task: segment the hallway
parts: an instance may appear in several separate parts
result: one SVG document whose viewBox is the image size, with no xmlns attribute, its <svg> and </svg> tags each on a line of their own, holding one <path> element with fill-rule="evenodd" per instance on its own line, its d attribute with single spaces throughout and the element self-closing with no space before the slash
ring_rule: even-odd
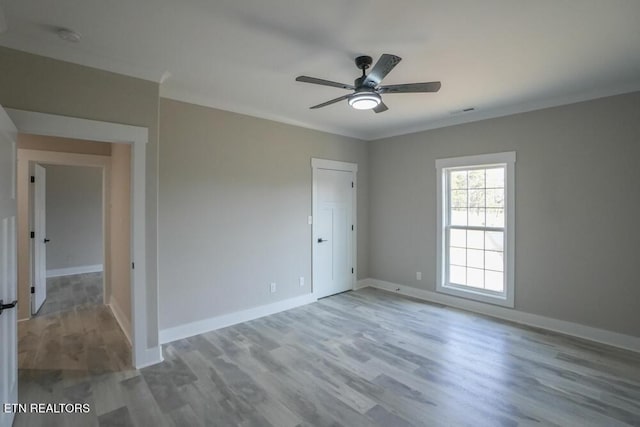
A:
<svg viewBox="0 0 640 427">
<path fill-rule="evenodd" d="M 119 381 L 138 374 L 131 366 L 131 350 L 130 345 L 109 308 L 104 305 L 89 304 L 72 305 L 67 310 L 36 317 L 18 324 L 19 345 L 19 402 L 72 403 L 80 401 L 90 403 L 91 411 L 88 415 L 73 415 L 65 420 L 66 424 L 77 421 L 77 425 L 92 425 L 96 420 L 95 411 L 104 412 L 116 396 L 102 396 L 100 390 L 106 390 L 112 381 Z M 53 426 L 64 419 L 54 415 L 18 414 L 14 426 Z M 78 276 L 68 276 L 74 279 L 65 284 L 60 280 L 59 288 L 78 286 Z M 90 285 L 97 280 L 87 275 L 85 282 Z M 90 286 L 80 292 L 81 297 L 95 287 Z"/>
</svg>

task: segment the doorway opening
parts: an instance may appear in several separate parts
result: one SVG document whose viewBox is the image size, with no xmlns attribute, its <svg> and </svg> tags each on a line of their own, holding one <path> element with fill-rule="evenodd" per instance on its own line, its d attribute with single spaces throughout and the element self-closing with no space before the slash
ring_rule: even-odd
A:
<svg viewBox="0 0 640 427">
<path fill-rule="evenodd" d="M 22 379 L 34 370 L 75 370 L 93 372 L 117 371 L 132 367 L 131 334 L 130 241 L 130 186 L 131 154 L 129 145 L 105 143 L 36 135 L 18 134 L 18 268 L 19 314 L 19 365 Z"/>
<path fill-rule="evenodd" d="M 133 366 L 139 369 L 163 361 L 158 332 L 158 313 L 157 284 L 152 273 L 151 282 L 147 284 L 147 259 L 155 253 L 147 254 L 147 221 L 146 217 L 147 197 L 147 174 L 146 170 L 147 144 L 149 140 L 149 129 L 143 127 L 50 114 L 13 109 L 6 109 L 8 128 L 13 128 L 13 136 L 17 132 L 37 135 L 69 138 L 94 141 L 101 143 L 115 143 L 129 146 L 131 154 L 131 167 L 130 171 L 131 187 L 130 210 L 131 228 L 131 265 L 126 269 L 130 278 L 131 322 L 131 339 L 133 346 Z M 17 350 L 15 341 L 7 341 L 6 345 L 10 352 Z M 15 158 L 15 142 L 14 151 L 12 158 Z M 156 242 L 150 236 L 151 243 Z"/>
<path fill-rule="evenodd" d="M 36 163 L 29 166 L 33 169 L 31 187 L 33 193 L 31 214 L 31 229 L 34 236 L 31 240 L 32 278 L 31 313 L 34 318 L 64 312 L 82 310 L 107 303 L 104 269 L 105 261 L 104 227 L 103 184 L 103 169 L 96 167 Z"/>
</svg>

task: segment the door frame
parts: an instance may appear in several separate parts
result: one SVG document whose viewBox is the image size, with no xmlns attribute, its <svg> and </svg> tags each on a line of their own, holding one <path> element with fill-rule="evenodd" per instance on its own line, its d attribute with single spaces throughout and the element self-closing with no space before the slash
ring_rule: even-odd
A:
<svg viewBox="0 0 640 427">
<path fill-rule="evenodd" d="M 30 206 L 26 209 L 28 217 L 26 222 L 31 222 L 30 230 L 34 233 L 34 238 L 30 239 L 29 252 L 29 275 L 30 279 L 27 285 L 34 288 L 34 292 L 29 294 L 31 308 L 29 312 L 30 318 L 36 315 L 46 300 L 46 282 L 47 278 L 46 271 L 46 242 L 39 242 L 40 239 L 46 239 L 46 170 L 41 163 L 35 162 L 34 165 L 33 175 L 35 182 L 33 186 L 28 186 L 29 191 L 26 200 L 30 202 Z M 44 225 L 45 233 L 42 232 L 37 207 L 44 208 Z M 39 283 L 44 289 L 44 298 L 41 305 L 36 309 L 36 304 L 39 294 Z M 42 272 L 44 284 L 37 280 L 39 271 L 38 261 L 44 261 L 44 271 Z M 24 295 L 27 289 L 20 289 L 20 282 L 18 282 L 18 287 L 19 301 L 25 302 L 29 300 Z M 40 189 L 44 190 L 45 206 L 39 206 L 38 194 Z M 18 164 L 18 183 L 25 182 L 26 177 L 20 176 L 20 164 Z M 38 168 L 42 168 L 44 176 L 44 180 L 39 175 Z M 44 248 L 44 253 L 39 253 L 39 247 L 40 243 Z M 20 237 L 25 238 L 22 229 L 18 241 L 20 243 Z M 19 228 L 21 220 L 24 221 L 24 218 L 18 218 Z M 29 172 L 32 166 L 27 162 Z M 18 163 L 20 163 L 20 158 L 18 155 Z M 18 205 L 22 202 L 19 198 Z M 20 251 L 17 256 L 20 257 Z"/>
<path fill-rule="evenodd" d="M 47 136 L 52 136 L 112 143 L 124 143 L 132 145 L 131 178 L 131 252 L 135 267 L 131 269 L 132 345 L 133 367 L 140 368 L 158 363 L 163 360 L 161 348 L 159 344 L 157 283 L 147 284 L 146 241 L 146 148 L 149 132 L 148 128 L 136 126 L 12 109 L 5 109 L 17 128 L 18 132 Z"/>
<path fill-rule="evenodd" d="M 311 158 L 312 174 L 312 219 L 311 223 L 312 227 L 311 240 L 312 266 L 311 265 L 312 287 L 312 293 L 317 299 L 317 290 L 315 285 L 316 257 L 315 242 L 317 238 L 316 233 L 315 220 L 318 216 L 317 212 L 318 204 L 317 200 L 318 192 L 317 188 L 318 170 L 332 170 L 346 172 L 350 172 L 352 176 L 353 187 L 352 200 L 352 223 L 354 227 L 352 238 L 352 262 L 354 271 L 352 275 L 352 289 L 355 289 L 358 271 L 357 266 L 357 233 L 358 229 L 357 218 L 357 176 L 358 164 L 354 163 L 339 161 L 316 158 Z"/>
<path fill-rule="evenodd" d="M 10 153 L 8 157 L 0 158 L 3 184 L 10 186 L 9 194 L 1 196 L 0 205 L 0 215 L 3 219 L 0 223 L 3 235 L 0 244 L 3 250 L 1 255 L 0 266 L 4 268 L 0 275 L 0 297 L 8 304 L 18 299 L 17 288 L 17 206 L 16 176 L 17 129 L 0 104 L 0 137 L 6 141 L 2 143 L 2 150 Z M 0 317 L 0 376 L 0 404 L 13 404 L 18 403 L 18 356 L 17 309 L 7 309 Z M 5 411 L 0 409 L 0 426 L 11 427 L 15 417 L 15 411 Z"/>
<path fill-rule="evenodd" d="M 29 230 L 34 231 L 33 225 L 28 223 L 34 219 L 33 190 L 30 185 L 26 190 L 31 164 L 44 165 L 73 166 L 99 168 L 101 172 L 102 225 L 101 233 L 103 250 L 103 300 L 105 305 L 109 304 L 110 288 L 106 284 L 110 283 L 110 263 L 108 255 L 110 240 L 106 233 L 110 219 L 109 203 L 110 199 L 109 190 L 111 157 L 99 155 L 46 151 L 26 149 L 18 149 L 18 165 L 17 169 L 18 179 L 18 187 L 24 186 L 17 193 L 29 196 L 18 200 L 19 212 L 27 212 L 28 218 L 27 223 L 21 224 L 23 228 L 19 230 L 19 241 Z M 30 278 L 27 284 L 29 287 L 34 281 L 34 270 L 33 266 L 34 258 L 34 240 L 30 239 L 27 251 L 29 259 L 29 272 Z M 19 295 L 22 294 L 22 300 L 26 302 L 30 296 L 26 289 L 19 289 Z M 29 317 L 20 319 L 20 321 L 34 317 L 33 313 L 29 310 Z M 18 253 L 19 260 L 24 258 L 25 253 Z M 123 331 L 130 340 L 129 333 L 123 327 Z"/>
</svg>

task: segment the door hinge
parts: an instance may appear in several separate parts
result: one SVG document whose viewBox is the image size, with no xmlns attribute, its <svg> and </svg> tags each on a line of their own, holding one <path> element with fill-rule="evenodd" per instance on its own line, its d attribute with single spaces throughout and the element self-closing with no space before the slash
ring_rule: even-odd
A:
<svg viewBox="0 0 640 427">
<path fill-rule="evenodd" d="M 35 176 L 31 176 L 30 178 L 30 182 L 33 183 L 35 182 Z"/>
<path fill-rule="evenodd" d="M 354 272 L 354 268 L 350 269 L 352 270 L 352 275 Z"/>
<path fill-rule="evenodd" d="M 352 225 L 351 228 L 352 232 L 354 229 L 354 225 Z"/>
<path fill-rule="evenodd" d="M 33 238 L 31 239 L 35 238 L 35 233 L 36 232 L 32 231 L 30 233 L 30 238 Z"/>
<path fill-rule="evenodd" d="M 35 294 L 35 288 L 33 285 L 30 289 L 30 293 L 33 294 Z"/>
<path fill-rule="evenodd" d="M 135 264 L 133 261 L 131 264 L 131 268 L 134 269 L 135 269 Z"/>
<path fill-rule="evenodd" d="M 354 188 L 354 182 L 352 182 L 351 185 L 352 188 Z"/>
</svg>

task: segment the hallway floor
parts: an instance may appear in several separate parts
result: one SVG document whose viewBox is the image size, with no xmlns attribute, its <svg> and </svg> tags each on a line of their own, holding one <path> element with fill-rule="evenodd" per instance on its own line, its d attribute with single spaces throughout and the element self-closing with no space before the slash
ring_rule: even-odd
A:
<svg viewBox="0 0 640 427">
<path fill-rule="evenodd" d="M 47 287 L 47 297 L 44 303 L 36 315 L 36 317 L 46 316 L 51 314 L 75 310 L 82 310 L 97 305 L 103 304 L 103 272 L 96 272 L 48 278 L 46 283 Z"/>
<path fill-rule="evenodd" d="M 66 276 L 73 279 L 62 283 L 58 290 L 70 289 L 81 286 L 79 294 L 69 300 L 75 302 L 67 306 L 67 310 L 38 316 L 18 324 L 19 392 L 19 403 L 89 403 L 92 412 L 87 415 L 73 415 L 68 417 L 57 415 L 17 414 L 14 426 L 84 426 L 97 425 L 96 411 L 111 411 L 114 399 L 122 397 L 109 396 L 106 390 L 114 390 L 114 385 L 127 378 L 138 374 L 131 366 L 131 347 L 109 308 L 102 304 L 102 286 L 101 273 L 89 275 Z M 99 300 L 90 298 L 97 282 Z M 80 276 L 85 276 L 86 282 L 82 283 Z M 119 399 L 116 408 L 121 404 Z"/>
</svg>

